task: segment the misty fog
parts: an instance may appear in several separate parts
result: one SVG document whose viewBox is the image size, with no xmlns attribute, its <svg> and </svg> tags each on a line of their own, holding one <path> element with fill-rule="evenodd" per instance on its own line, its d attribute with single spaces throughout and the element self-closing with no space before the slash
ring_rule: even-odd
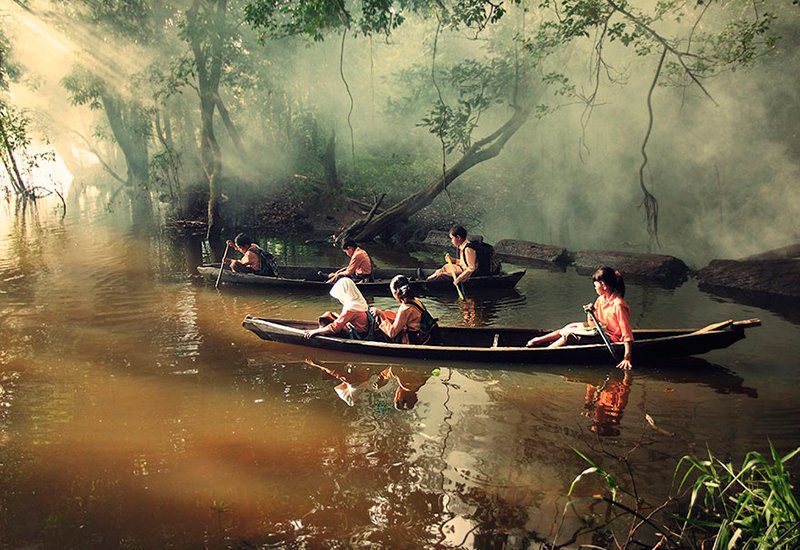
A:
<svg viewBox="0 0 800 550">
<path fill-rule="evenodd" d="M 437 177 L 442 162 L 440 141 L 417 123 L 428 106 L 422 99 L 437 97 L 433 79 L 425 90 L 407 88 L 400 72 L 417 67 L 430 75 L 435 39 L 437 68 L 469 56 L 483 57 L 491 43 L 510 44 L 515 33 L 533 33 L 539 23 L 536 13 L 511 6 L 500 24 L 477 35 L 470 32 L 436 32 L 435 22 L 411 18 L 387 39 L 346 36 L 333 32 L 321 43 L 293 37 L 256 42 L 256 33 L 241 21 L 241 4 L 231 1 L 229 19 L 238 20 L 243 42 L 237 46 L 247 64 L 248 80 L 233 74 L 220 90 L 244 140 L 248 162 L 238 158 L 218 116 L 214 126 L 222 148 L 224 173 L 253 181 L 267 191 L 295 173 L 293 144 L 285 138 L 279 118 L 311 113 L 322 126 L 336 130 L 338 169 L 345 179 L 355 176 L 364 157 L 382 157 L 387 165 L 398 161 L 392 155 L 410 155 L 429 177 L 422 179 L 418 169 L 396 185 L 409 193 Z M 703 82 L 713 101 L 697 87 L 656 87 L 652 95 L 653 127 L 647 148 L 646 185 L 659 201 L 659 253 L 672 254 L 699 268 L 712 258 L 738 258 L 800 241 L 800 151 L 796 134 L 800 65 L 797 10 L 790 7 L 782 12 L 779 45 L 750 68 L 720 74 Z M 602 53 L 610 71 L 601 76 L 596 103 L 591 110 L 573 99 L 536 88 L 537 102 L 553 108 L 547 116 L 531 117 L 497 157 L 460 176 L 437 201 L 470 201 L 484 210 L 481 219 L 460 219 L 458 209 L 451 209 L 453 218 L 493 242 L 505 238 L 523 239 L 570 248 L 647 251 L 649 245 L 639 184 L 640 150 L 648 125 L 647 96 L 658 62 L 657 52 L 641 57 L 614 41 Z M 71 150 L 88 165 L 96 161 L 85 141 L 107 126 L 102 110 L 71 104 L 61 80 L 80 63 L 113 84 L 120 95 L 150 102 L 156 92 L 142 76 L 148 71 L 169 72 L 186 52 L 177 20 L 162 24 L 160 34 L 140 43 L 108 34 L 77 16 L 84 10 L 80 1 L 61 7 L 46 1 L 31 2 L 26 10 L 11 2 L 0 8 L 5 29 L 25 77 L 11 86 L 10 96 L 15 106 L 29 110 L 37 124 L 37 138 Z M 583 94 L 591 93 L 590 41 L 575 42 L 534 70 L 538 73 L 563 71 Z M 199 100 L 191 85 L 183 85 L 167 99 L 177 110 L 195 111 Z M 482 114 L 474 140 L 494 131 L 507 115 L 507 106 Z M 186 174 L 199 174 L 198 160 L 187 153 L 182 166 Z M 107 137 L 101 139 L 108 161 L 121 161 Z M 417 107 L 400 116 L 395 108 L 401 102 Z M 460 154 L 457 150 L 446 157 L 452 164 Z M 444 91 L 445 101 L 456 101 L 452 94 Z M 55 177 L 68 186 L 69 175 Z"/>
</svg>

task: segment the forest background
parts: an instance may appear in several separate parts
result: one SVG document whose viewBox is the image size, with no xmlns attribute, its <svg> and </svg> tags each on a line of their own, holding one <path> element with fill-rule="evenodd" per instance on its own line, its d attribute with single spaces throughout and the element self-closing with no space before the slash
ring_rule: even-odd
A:
<svg viewBox="0 0 800 550">
<path fill-rule="evenodd" d="M 457 222 L 492 239 L 515 238 L 570 247 L 666 252 L 698 265 L 714 257 L 736 258 L 800 241 L 800 143 L 797 139 L 800 7 L 790 0 L 662 1 L 569 0 L 431 2 L 422 0 L 294 1 L 258 0 L 109 0 L 13 0 L 0 6 L 0 147 L 7 198 L 21 205 L 51 193 L 62 196 L 64 210 L 90 198 L 112 208 L 130 209 L 134 225 L 156 218 L 175 228 L 199 223 L 211 241 L 245 228 L 258 232 L 334 233 L 335 238 L 380 239 L 396 245 Z"/>
</svg>

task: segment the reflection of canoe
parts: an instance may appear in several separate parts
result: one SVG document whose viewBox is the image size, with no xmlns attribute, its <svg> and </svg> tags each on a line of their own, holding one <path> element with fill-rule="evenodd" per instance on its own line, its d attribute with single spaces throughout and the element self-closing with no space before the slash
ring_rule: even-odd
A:
<svg viewBox="0 0 800 550">
<path fill-rule="evenodd" d="M 280 277 L 268 277 L 259 275 L 238 273 L 227 270 L 223 270 L 221 282 L 250 285 L 261 285 L 265 287 L 302 289 L 326 294 L 332 288 L 318 272 L 330 273 L 337 268 L 328 267 L 279 266 Z M 376 281 L 358 283 L 358 287 L 364 292 L 379 293 L 388 293 L 390 279 L 399 273 L 408 277 L 417 294 L 428 294 L 440 292 L 456 292 L 451 280 L 428 281 L 424 279 L 435 270 L 420 268 L 384 268 L 375 270 Z M 510 273 L 503 273 L 496 276 L 472 277 L 464 283 L 466 290 L 486 288 L 510 288 L 515 286 L 525 273 L 524 269 Z M 209 281 L 216 281 L 219 271 L 219 264 L 198 266 L 197 272 Z"/>
<path fill-rule="evenodd" d="M 441 327 L 442 346 L 411 345 L 355 340 L 320 335 L 309 339 L 303 337 L 303 330 L 316 328 L 316 323 L 304 321 L 268 319 L 246 316 L 242 325 L 264 340 L 355 353 L 425 359 L 488 362 L 500 364 L 506 363 L 585 364 L 610 362 L 610 354 L 603 344 L 596 344 L 555 348 L 524 348 L 525 343 L 532 337 L 549 332 L 538 329 L 488 327 L 484 328 Z M 743 329 L 760 325 L 758 318 L 744 321 L 718 323 L 699 329 L 651 329 L 634 331 L 633 356 L 636 364 L 671 357 L 697 355 L 715 349 L 724 348 L 745 337 Z M 618 353 L 622 357 L 622 344 L 616 344 Z"/>
</svg>

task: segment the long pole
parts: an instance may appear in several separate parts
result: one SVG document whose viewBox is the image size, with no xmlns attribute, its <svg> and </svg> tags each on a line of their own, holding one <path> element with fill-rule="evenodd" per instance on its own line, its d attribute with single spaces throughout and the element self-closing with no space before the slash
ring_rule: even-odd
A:
<svg viewBox="0 0 800 550">
<path fill-rule="evenodd" d="M 229 246 L 226 242 L 226 247 L 221 262 L 221 264 L 217 279 L 216 278 L 215 288 L 218 288 L 218 286 L 220 282 L 223 270 L 225 263 L 224 259 L 225 260 L 227 256 L 227 253 L 229 249 Z"/>
<path fill-rule="evenodd" d="M 594 311 L 594 307 L 593 305 L 586 309 L 586 311 L 591 317 L 597 328 L 598 332 L 607 348 L 616 362 L 619 362 L 619 359 L 615 349 L 614 348 L 609 339 L 595 315 Z"/>
<path fill-rule="evenodd" d="M 456 277 L 455 269 L 448 253 L 445 253 L 445 258 L 448 265 L 451 276 L 455 281 Z M 459 284 L 455 284 L 459 297 L 462 301 L 465 300 L 464 294 Z"/>
</svg>

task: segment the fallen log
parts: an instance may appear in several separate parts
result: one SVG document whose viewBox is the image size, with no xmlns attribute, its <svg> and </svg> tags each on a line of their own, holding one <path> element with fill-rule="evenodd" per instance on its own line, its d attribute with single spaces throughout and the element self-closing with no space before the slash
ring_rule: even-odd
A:
<svg viewBox="0 0 800 550">
<path fill-rule="evenodd" d="M 621 273 L 627 279 L 645 279 L 652 280 L 664 285 L 677 287 L 688 279 L 689 268 L 682 260 L 668 255 L 610 251 L 581 251 L 575 253 L 573 259 L 576 270 L 579 274 L 590 275 L 601 266 L 607 266 L 612 267 Z"/>
<path fill-rule="evenodd" d="M 504 239 L 495 244 L 495 252 L 501 260 L 520 265 L 549 268 L 554 266 L 563 270 L 572 260 L 572 255 L 567 249 L 562 247 L 537 243 L 529 241 L 509 239 Z"/>
<path fill-rule="evenodd" d="M 744 258 L 743 261 L 752 260 L 762 260 L 785 259 L 796 259 L 800 258 L 800 243 L 771 250 Z"/>
<path fill-rule="evenodd" d="M 711 261 L 709 265 L 698 271 L 696 275 L 701 289 L 708 289 L 712 290 L 717 288 L 776 296 L 800 298 L 800 259 L 750 260 L 741 261 L 716 259 Z"/>
</svg>

